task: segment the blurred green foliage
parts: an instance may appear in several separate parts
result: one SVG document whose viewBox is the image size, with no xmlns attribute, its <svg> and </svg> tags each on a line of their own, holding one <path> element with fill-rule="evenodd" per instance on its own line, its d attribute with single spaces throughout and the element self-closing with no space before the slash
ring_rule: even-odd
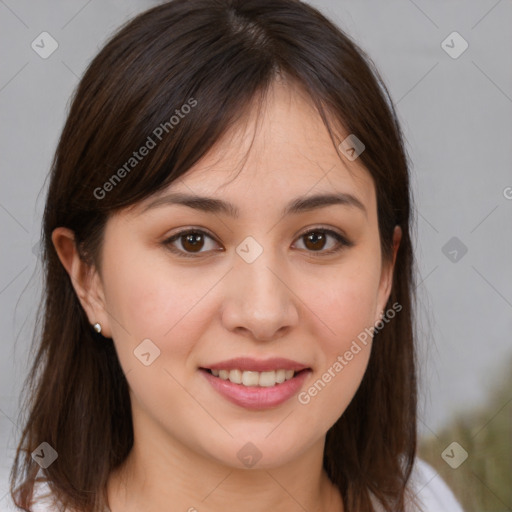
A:
<svg viewBox="0 0 512 512">
<path fill-rule="evenodd" d="M 512 360 L 506 371 L 499 379 L 495 377 L 486 406 L 458 416 L 446 428 L 432 436 L 420 438 L 418 455 L 432 466 L 451 488 L 466 512 L 512 512 Z M 456 470 L 449 466 L 441 456 L 442 452 L 454 441 L 460 444 L 468 453 L 468 457 Z"/>
</svg>

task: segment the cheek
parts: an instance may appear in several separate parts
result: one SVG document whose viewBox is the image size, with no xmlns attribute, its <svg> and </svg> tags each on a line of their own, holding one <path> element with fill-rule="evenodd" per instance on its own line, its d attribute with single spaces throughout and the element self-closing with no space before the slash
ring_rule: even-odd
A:
<svg viewBox="0 0 512 512">
<path fill-rule="evenodd" d="M 333 272 L 330 279 L 312 286 L 313 280 L 309 280 L 307 289 L 309 297 L 308 301 L 311 309 L 317 316 L 318 322 L 324 326 L 323 331 L 327 335 L 320 337 L 324 344 L 324 353 L 332 358 L 333 354 L 348 350 L 352 341 L 357 339 L 358 335 L 373 325 L 374 319 L 378 286 L 378 280 L 375 272 L 365 264 L 360 263 L 355 265 L 348 265 L 337 272 Z"/>
<path fill-rule="evenodd" d="M 186 272 L 177 265 L 172 265 L 161 255 L 155 256 L 141 250 L 137 253 L 132 249 L 130 257 L 116 259 L 105 272 L 109 311 L 114 319 L 111 323 L 114 338 L 119 349 L 121 359 L 123 351 L 128 356 L 144 339 L 149 338 L 160 349 L 162 357 L 167 353 L 172 343 L 172 354 L 174 359 L 179 359 L 190 351 L 190 340 L 197 339 L 197 331 L 201 326 L 200 322 L 190 321 L 196 317 L 202 299 L 218 278 L 213 275 L 197 272 L 192 275 L 190 271 Z"/>
<path fill-rule="evenodd" d="M 357 391 L 366 370 L 371 351 L 372 337 L 371 328 L 374 324 L 374 318 L 378 280 L 377 273 L 372 271 L 372 264 L 378 268 L 378 263 L 366 261 L 362 256 L 357 263 L 349 262 L 337 272 L 332 273 L 332 278 L 327 281 L 308 279 L 307 305 L 314 314 L 316 328 L 314 333 L 319 355 L 315 378 L 311 380 L 302 395 L 298 397 L 300 403 L 311 411 L 323 411 L 317 415 L 313 414 L 305 420 L 312 423 L 311 427 L 327 429 L 341 416 Z"/>
<path fill-rule="evenodd" d="M 371 352 L 373 318 L 375 303 L 375 279 L 370 275 L 354 274 L 340 275 L 336 282 L 332 282 L 323 290 L 311 290 L 310 300 L 311 308 L 319 316 L 316 322 L 317 328 L 315 337 L 317 348 L 318 362 L 314 376 L 297 398 L 300 405 L 308 414 L 303 415 L 304 427 L 316 431 L 326 432 L 338 419 L 343 414 L 355 395 L 365 374 Z"/>
</svg>

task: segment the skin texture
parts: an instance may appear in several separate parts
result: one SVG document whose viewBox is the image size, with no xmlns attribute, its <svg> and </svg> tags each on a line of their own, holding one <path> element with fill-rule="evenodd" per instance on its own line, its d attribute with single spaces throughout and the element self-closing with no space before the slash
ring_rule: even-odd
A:
<svg viewBox="0 0 512 512">
<path fill-rule="evenodd" d="M 255 412 L 230 403 L 213 389 L 198 369 L 239 355 L 257 358 L 286 357 L 305 364 L 313 369 L 301 390 L 307 390 L 351 345 L 359 334 L 377 323 L 389 297 L 394 263 L 382 266 L 374 184 L 370 175 L 358 162 L 339 157 L 317 112 L 301 89 L 280 80 L 273 85 L 258 123 L 254 114 L 219 141 L 212 151 L 158 197 L 172 190 L 215 197 L 230 201 L 241 210 L 238 220 L 220 213 L 202 212 L 181 205 L 165 205 L 142 212 L 154 196 L 108 219 L 101 257 L 101 269 L 85 266 L 75 251 L 72 231 L 57 227 L 52 239 L 91 323 L 101 322 L 103 336 L 112 337 L 131 390 L 135 443 L 127 462 L 109 479 L 108 492 L 111 512 L 143 510 L 195 510 L 308 511 L 342 510 L 341 498 L 321 467 L 326 433 L 350 403 L 364 375 L 371 349 L 371 341 L 305 406 L 294 397 L 278 407 Z M 366 213 L 353 206 L 333 205 L 283 217 L 281 212 L 290 199 L 322 192 L 344 192 L 353 194 L 363 203 Z M 198 254 L 183 236 L 172 244 L 178 251 L 188 247 L 190 259 L 173 253 L 162 242 L 182 229 L 193 227 L 208 232 Z M 354 244 L 328 256 L 324 253 L 339 244 L 330 234 L 324 244 L 309 245 L 304 234 L 319 226 L 340 232 Z M 160 349 L 160 356 L 146 367 L 134 355 L 133 350 L 147 337 Z M 236 247 L 249 235 L 264 249 L 261 255 L 250 265 L 237 254 Z M 253 442 L 263 457 L 249 470 L 236 455 L 247 442 Z M 395 227 L 394 256 L 401 237 L 400 228 Z"/>
</svg>

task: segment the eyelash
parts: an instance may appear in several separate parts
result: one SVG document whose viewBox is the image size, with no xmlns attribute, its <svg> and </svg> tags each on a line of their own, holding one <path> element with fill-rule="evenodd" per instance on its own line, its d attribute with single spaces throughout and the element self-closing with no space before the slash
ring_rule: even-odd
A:
<svg viewBox="0 0 512 512">
<path fill-rule="evenodd" d="M 311 233 L 321 233 L 330 235 L 336 239 L 338 243 L 335 248 L 325 251 L 311 251 L 305 250 L 308 252 L 322 256 L 328 256 L 339 252 L 346 248 L 352 247 L 354 244 L 336 231 L 327 228 L 319 227 L 315 227 L 299 235 L 298 239 L 300 239 Z M 214 237 L 207 232 L 201 229 L 194 229 L 188 228 L 177 233 L 162 242 L 163 245 L 172 252 L 182 257 L 191 258 L 198 258 L 202 254 L 209 252 L 210 251 L 204 251 L 197 253 L 188 253 L 176 248 L 172 244 L 180 238 L 189 234 L 200 234 L 205 235 L 215 241 Z"/>
</svg>

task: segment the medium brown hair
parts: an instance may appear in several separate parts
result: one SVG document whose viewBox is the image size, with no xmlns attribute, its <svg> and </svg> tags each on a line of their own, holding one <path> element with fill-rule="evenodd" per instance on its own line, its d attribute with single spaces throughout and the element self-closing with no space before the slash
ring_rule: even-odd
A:
<svg viewBox="0 0 512 512">
<path fill-rule="evenodd" d="M 246 116 L 255 98 L 262 100 L 279 73 L 303 87 L 313 101 L 336 147 L 337 143 L 329 118 L 365 143 L 365 149 L 358 158 L 372 176 L 376 191 L 379 229 L 383 261 L 391 261 L 395 225 L 403 230 L 388 304 L 400 303 L 402 310 L 384 329 L 376 332 L 367 370 L 352 402 L 327 433 L 323 466 L 342 495 L 346 512 L 374 510 L 370 497 L 372 493 L 388 511 L 403 511 L 407 500 L 406 487 L 416 452 L 416 370 L 413 333 L 413 257 L 411 241 L 411 201 L 407 160 L 402 134 L 390 96 L 371 60 L 346 34 L 312 7 L 298 0 L 172 0 L 138 15 L 118 31 L 91 62 L 79 84 L 53 160 L 42 228 L 44 293 L 39 312 L 42 328 L 35 336 L 36 355 L 25 385 L 27 416 L 11 473 L 11 494 L 17 505 L 27 511 L 38 467 L 30 455 L 43 440 L 58 452 L 58 459 L 43 472 L 52 491 L 68 507 L 89 512 L 101 510 L 106 504 L 106 485 L 110 472 L 125 460 L 134 442 L 128 386 L 112 341 L 95 334 L 52 243 L 52 231 L 61 225 L 71 229 L 83 260 L 100 268 L 102 236 L 109 216 L 164 189 L 201 159 L 229 129 Z M 126 163 L 160 125 L 167 128 L 162 141 L 128 171 Z M 176 123 L 170 122 L 171 116 L 191 99 L 197 103 Z"/>
</svg>

